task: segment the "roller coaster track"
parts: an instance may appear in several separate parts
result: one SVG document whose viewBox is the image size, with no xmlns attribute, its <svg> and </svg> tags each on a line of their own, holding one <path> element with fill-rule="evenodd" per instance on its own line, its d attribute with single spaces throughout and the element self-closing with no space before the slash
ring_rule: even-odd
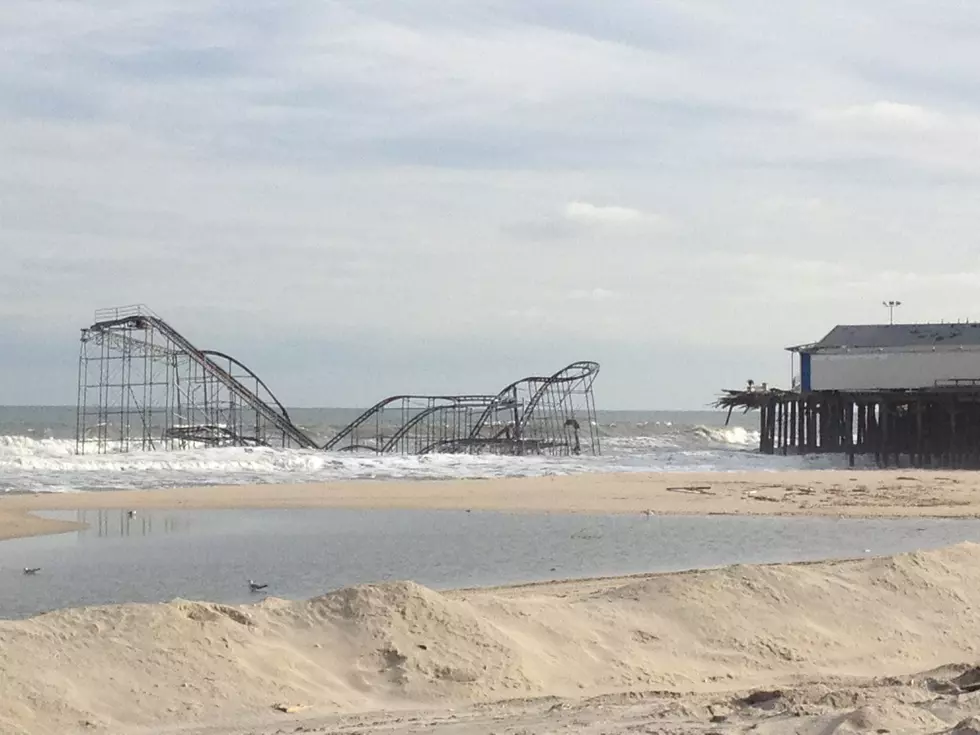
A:
<svg viewBox="0 0 980 735">
<path fill-rule="evenodd" d="M 588 388 L 599 373 L 599 364 L 591 361 L 581 361 L 570 364 L 546 379 L 533 395 L 522 416 L 518 426 L 518 433 L 522 433 L 531 419 L 535 410 L 549 389 L 557 386 L 559 394 L 559 402 L 564 402 L 565 397 L 580 383 L 588 382 Z"/>
<path fill-rule="evenodd" d="M 520 412 L 515 422 L 517 436 L 521 434 L 531 419 L 536 408 L 548 390 L 558 385 L 564 387 L 566 391 L 571 391 L 576 383 L 587 382 L 586 389 L 590 388 L 599 371 L 599 364 L 591 361 L 577 361 L 549 376 L 529 376 L 513 382 L 500 391 L 494 400 L 486 409 L 471 432 L 469 439 L 474 440 L 479 437 L 489 419 L 498 411 L 515 402 L 520 386 L 527 386 L 531 395 L 530 399 Z"/>
<path fill-rule="evenodd" d="M 185 337 L 165 321 L 144 307 L 137 307 L 134 312 L 95 322 L 87 331 L 93 335 L 109 335 L 114 327 L 128 327 L 144 331 L 155 330 L 176 346 L 177 350 L 169 354 L 184 354 L 202 369 L 204 373 L 220 382 L 230 392 L 301 448 L 318 448 L 316 443 L 304 432 L 293 424 L 283 406 L 258 376 L 241 362 L 221 352 L 198 349 Z M 268 392 L 275 406 L 269 404 L 233 375 L 216 362 L 213 358 L 225 359 L 243 370 Z M 152 348 L 151 353 L 157 353 L 160 348 Z M 109 339 L 120 339 L 116 336 Z M 136 340 L 148 345 L 145 341 Z"/>
<path fill-rule="evenodd" d="M 292 423 L 287 410 L 263 380 L 258 375 L 242 362 L 231 356 L 226 353 L 214 350 L 201 350 L 201 353 L 210 359 L 213 357 L 227 360 L 242 370 L 260 386 L 264 389 L 275 405 L 275 407 L 288 422 Z M 261 401 L 265 404 L 269 401 Z"/>
<path fill-rule="evenodd" d="M 225 352 L 199 349 L 163 319 L 143 305 L 97 311 L 92 325 L 82 330 L 79 370 L 76 452 L 84 453 L 89 445 L 101 453 L 139 449 L 236 446 L 277 446 L 306 449 L 320 448 L 306 431 L 294 424 L 285 406 L 252 369 Z M 400 394 L 378 402 L 324 443 L 323 450 L 416 453 L 447 452 L 566 455 L 583 451 L 600 452 L 592 387 L 600 368 L 598 363 L 579 360 L 550 375 L 527 377 L 512 383 L 496 394 L 437 395 Z"/>
<path fill-rule="evenodd" d="M 397 404 L 405 404 L 412 401 L 423 401 L 430 405 L 413 412 L 402 425 L 400 432 L 403 437 L 409 425 L 417 425 L 420 420 L 430 415 L 437 409 L 451 409 L 467 407 L 482 407 L 488 405 L 496 397 L 487 395 L 438 396 L 406 394 L 387 397 L 365 411 L 328 441 L 323 448 L 327 450 L 341 449 L 342 442 L 357 431 L 360 427 L 373 419 L 379 420 L 385 410 Z M 355 443 L 342 449 L 370 449 L 374 451 L 386 451 L 401 437 L 397 434 L 383 444 L 384 449 Z"/>
<path fill-rule="evenodd" d="M 591 421 L 594 417 L 592 385 L 599 371 L 598 363 L 579 360 L 548 376 L 532 376 L 513 382 L 495 395 L 447 396 L 399 395 L 388 397 L 368 409 L 325 444 L 327 450 L 367 450 L 381 454 L 405 450 L 409 445 L 414 453 L 425 454 L 432 452 L 500 452 L 508 454 L 522 454 L 546 451 L 553 453 L 579 453 L 579 418 Z M 598 454 L 598 439 L 591 423 L 587 425 L 588 449 Z M 373 427 L 373 435 L 362 438 L 362 427 Z M 394 424 L 388 417 L 395 413 Z"/>
<path fill-rule="evenodd" d="M 433 406 L 419 412 L 408 421 L 404 423 L 380 450 L 381 453 L 387 453 L 393 450 L 418 425 L 424 422 L 434 414 L 441 412 L 454 411 L 467 408 L 482 408 L 494 398 L 490 396 L 459 396 L 453 403 Z M 423 448 L 419 453 L 427 453 L 427 448 Z"/>
</svg>

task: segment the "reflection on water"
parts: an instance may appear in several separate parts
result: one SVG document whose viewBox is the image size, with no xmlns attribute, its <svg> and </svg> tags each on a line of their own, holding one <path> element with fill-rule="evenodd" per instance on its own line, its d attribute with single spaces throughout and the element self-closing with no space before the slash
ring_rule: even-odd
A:
<svg viewBox="0 0 980 735">
<path fill-rule="evenodd" d="M 94 511 L 43 513 L 47 517 L 83 521 L 89 527 L 76 532 L 0 542 L 0 617 L 20 617 L 60 607 L 130 601 L 164 601 L 177 597 L 233 603 L 259 599 L 248 590 L 247 579 L 269 583 L 268 594 L 289 598 L 308 598 L 347 584 L 407 578 L 435 588 L 505 584 L 553 579 L 677 570 L 737 563 L 762 563 L 891 553 L 980 540 L 980 520 L 877 520 L 806 518 L 604 516 L 444 511 L 296 509 L 288 510 L 160 511 Z M 37 575 L 24 576 L 24 567 L 41 567 Z"/>
<path fill-rule="evenodd" d="M 189 529 L 192 522 L 192 516 L 172 513 L 153 513 L 113 510 L 79 510 L 73 512 L 72 520 L 88 525 L 87 532 L 81 534 L 80 538 L 89 538 L 93 535 L 100 538 L 139 536 L 147 536 L 154 533 L 161 534 L 178 533 Z"/>
</svg>

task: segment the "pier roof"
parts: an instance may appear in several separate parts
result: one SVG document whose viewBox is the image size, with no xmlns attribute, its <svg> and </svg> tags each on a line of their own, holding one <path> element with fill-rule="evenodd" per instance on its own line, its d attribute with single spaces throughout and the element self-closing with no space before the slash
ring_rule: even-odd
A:
<svg viewBox="0 0 980 735">
<path fill-rule="evenodd" d="M 980 323 L 964 323 L 914 324 L 874 325 L 838 325 L 818 342 L 786 348 L 795 352 L 818 352 L 824 350 L 848 348 L 889 348 L 943 346 L 971 346 L 980 347 Z"/>
</svg>

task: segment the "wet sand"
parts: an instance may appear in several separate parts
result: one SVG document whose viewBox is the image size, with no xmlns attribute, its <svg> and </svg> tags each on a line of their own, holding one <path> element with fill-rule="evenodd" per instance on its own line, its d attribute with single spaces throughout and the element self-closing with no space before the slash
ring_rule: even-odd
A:
<svg viewBox="0 0 980 735">
<path fill-rule="evenodd" d="M 964 472 L 882 471 L 848 470 L 735 473 L 590 474 L 531 478 L 437 481 L 353 481 L 295 485 L 285 484 L 52 494 L 0 496 L 0 539 L 72 530 L 77 526 L 28 515 L 31 510 L 132 509 L 302 508 L 306 507 L 428 509 L 459 509 L 541 512 L 768 515 L 798 515 L 842 517 L 980 517 L 980 474 Z"/>
</svg>

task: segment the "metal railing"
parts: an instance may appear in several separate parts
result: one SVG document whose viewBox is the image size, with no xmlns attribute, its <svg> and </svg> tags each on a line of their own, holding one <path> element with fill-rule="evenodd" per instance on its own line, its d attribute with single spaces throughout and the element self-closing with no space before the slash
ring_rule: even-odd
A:
<svg viewBox="0 0 980 735">
<path fill-rule="evenodd" d="M 144 304 L 134 304 L 123 306 L 97 309 L 94 314 L 94 323 L 98 323 L 118 320 L 142 316 L 160 318 L 149 307 Z"/>
</svg>

